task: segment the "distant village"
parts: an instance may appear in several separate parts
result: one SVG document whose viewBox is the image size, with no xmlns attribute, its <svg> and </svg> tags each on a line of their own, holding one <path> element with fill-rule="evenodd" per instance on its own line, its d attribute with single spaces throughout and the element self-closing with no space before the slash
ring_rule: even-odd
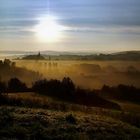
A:
<svg viewBox="0 0 140 140">
<path fill-rule="evenodd" d="M 24 60 L 45 60 L 45 57 L 42 55 L 41 55 L 40 51 L 37 55 L 29 55 L 22 58 Z"/>
</svg>

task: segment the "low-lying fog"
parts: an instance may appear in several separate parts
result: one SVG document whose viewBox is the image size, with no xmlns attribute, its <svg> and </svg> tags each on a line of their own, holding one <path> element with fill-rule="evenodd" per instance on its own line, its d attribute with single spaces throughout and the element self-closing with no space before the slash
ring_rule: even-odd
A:
<svg viewBox="0 0 140 140">
<path fill-rule="evenodd" d="M 48 60 L 42 61 L 38 61 L 22 60 L 18 60 L 14 62 L 16 62 L 16 66 L 20 67 L 24 67 L 30 70 L 32 70 L 41 73 L 45 78 L 52 79 L 56 78 L 57 79 L 61 79 L 65 76 L 67 76 L 71 78 L 76 84 L 82 87 L 87 88 L 93 89 L 94 88 L 99 88 L 103 86 L 104 84 L 112 86 L 113 85 L 123 84 L 128 85 L 133 85 L 137 87 L 140 87 L 140 62 L 136 62 L 132 61 L 133 62 L 127 61 L 46 61 Z"/>
</svg>

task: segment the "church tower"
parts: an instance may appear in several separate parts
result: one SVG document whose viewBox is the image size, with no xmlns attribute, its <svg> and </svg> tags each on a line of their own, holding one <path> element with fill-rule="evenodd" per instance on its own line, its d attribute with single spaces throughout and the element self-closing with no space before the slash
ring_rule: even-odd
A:
<svg viewBox="0 0 140 140">
<path fill-rule="evenodd" d="M 41 54 L 39 51 L 38 56 L 40 59 Z"/>
</svg>

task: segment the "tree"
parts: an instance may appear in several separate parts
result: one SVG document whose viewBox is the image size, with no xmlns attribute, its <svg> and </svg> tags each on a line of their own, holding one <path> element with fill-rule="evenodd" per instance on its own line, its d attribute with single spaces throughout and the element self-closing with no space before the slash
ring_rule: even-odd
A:
<svg viewBox="0 0 140 140">
<path fill-rule="evenodd" d="M 33 84 L 32 88 L 34 92 L 43 93 L 44 94 L 46 92 L 47 88 L 47 82 L 49 82 L 45 79 L 43 80 L 39 80 L 34 83 Z"/>
<path fill-rule="evenodd" d="M 40 80 L 35 82 L 32 87 L 33 91 L 43 94 L 44 94 L 55 97 L 63 99 L 72 100 L 74 99 L 75 93 L 75 86 L 71 79 L 69 78 L 64 78 L 62 81 L 53 79 L 48 81 L 46 79 L 44 80 Z"/>
<path fill-rule="evenodd" d="M 1 82 L 0 83 L 0 96 L 1 94 L 6 92 L 6 87 L 5 83 Z"/>
<path fill-rule="evenodd" d="M 74 93 L 75 89 L 75 86 L 72 80 L 68 77 L 64 77 L 62 81 L 63 92 L 68 93 L 66 94 L 73 93 Z"/>
<path fill-rule="evenodd" d="M 16 78 L 12 78 L 8 83 L 8 88 L 9 92 L 23 92 L 27 91 L 27 87 L 25 83 L 21 82 L 20 80 Z"/>
</svg>

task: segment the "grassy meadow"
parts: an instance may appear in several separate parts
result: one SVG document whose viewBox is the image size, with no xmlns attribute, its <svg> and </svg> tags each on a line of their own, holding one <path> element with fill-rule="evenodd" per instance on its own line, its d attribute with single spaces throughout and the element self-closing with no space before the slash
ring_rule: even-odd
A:
<svg viewBox="0 0 140 140">
<path fill-rule="evenodd" d="M 85 140 L 94 139 L 116 139 L 114 140 L 121 139 L 140 139 L 140 113 L 132 112 L 129 109 L 122 106 L 124 108 L 120 111 L 115 110 L 111 110 L 95 107 L 88 107 L 80 105 L 73 104 L 57 100 L 46 96 L 38 95 L 34 93 L 12 93 L 5 96 L 10 99 L 12 106 L 10 104 L 5 106 L 0 106 L 0 112 L 1 116 L 0 119 L 0 123 L 2 128 L 0 131 L 0 138 L 3 139 L 71 139 Z M 6 123 L 7 124 L 2 127 L 1 125 Z M 15 104 L 12 103 L 12 99 Z"/>
<path fill-rule="evenodd" d="M 124 94 L 119 92 L 119 84 L 123 84 L 128 86 L 120 86 L 122 88 L 131 89 L 138 97 L 140 85 L 140 61 L 82 61 L 78 60 L 68 61 L 61 61 L 35 60 L 37 61 L 29 60 L 14 60 L 12 64 L 8 60 L 8 64 L 1 62 L 0 77 L 3 82 L 4 80 L 7 90 L 1 90 L 0 99 L 0 139 L 5 140 L 9 140 L 13 139 L 18 140 L 58 140 L 110 140 L 120 140 L 124 139 L 129 140 L 140 140 L 140 106 L 139 102 L 131 101 L 131 96 L 127 100 L 124 98 L 119 99 L 108 96 L 102 90 L 103 85 L 107 85 L 116 93 Z M 39 86 L 39 90 L 43 91 L 43 93 L 34 91 L 33 88 L 34 81 L 38 81 L 36 86 Z M 73 95 L 73 91 L 72 86 L 76 95 L 76 100 L 71 100 L 70 95 Z M 67 93 L 59 93 L 59 87 L 65 85 L 63 92 L 69 92 Z M 44 84 L 51 86 L 48 89 L 50 93 L 45 89 Z M 15 79 L 9 80 L 15 77 L 19 78 L 21 80 Z M 67 91 L 67 85 L 72 92 Z M 70 77 L 70 79 L 62 79 L 65 77 Z M 68 95 L 68 99 L 63 97 L 64 96 Z M 17 82 L 12 84 L 12 80 Z M 75 85 L 70 81 L 71 78 Z M 69 87 L 68 84 L 74 85 Z M 18 86 L 22 86 L 21 90 Z M 54 89 L 57 85 L 58 89 Z M 1 89 L 3 84 L 1 82 Z M 111 86 L 118 86 L 117 88 Z M 23 88 L 25 91 L 21 92 Z M 44 78 L 48 79 L 43 81 Z M 135 87 L 131 87 L 132 84 Z M 10 81 L 11 83 L 11 89 L 10 86 Z M 131 95 L 133 94 L 128 92 Z"/>
</svg>

